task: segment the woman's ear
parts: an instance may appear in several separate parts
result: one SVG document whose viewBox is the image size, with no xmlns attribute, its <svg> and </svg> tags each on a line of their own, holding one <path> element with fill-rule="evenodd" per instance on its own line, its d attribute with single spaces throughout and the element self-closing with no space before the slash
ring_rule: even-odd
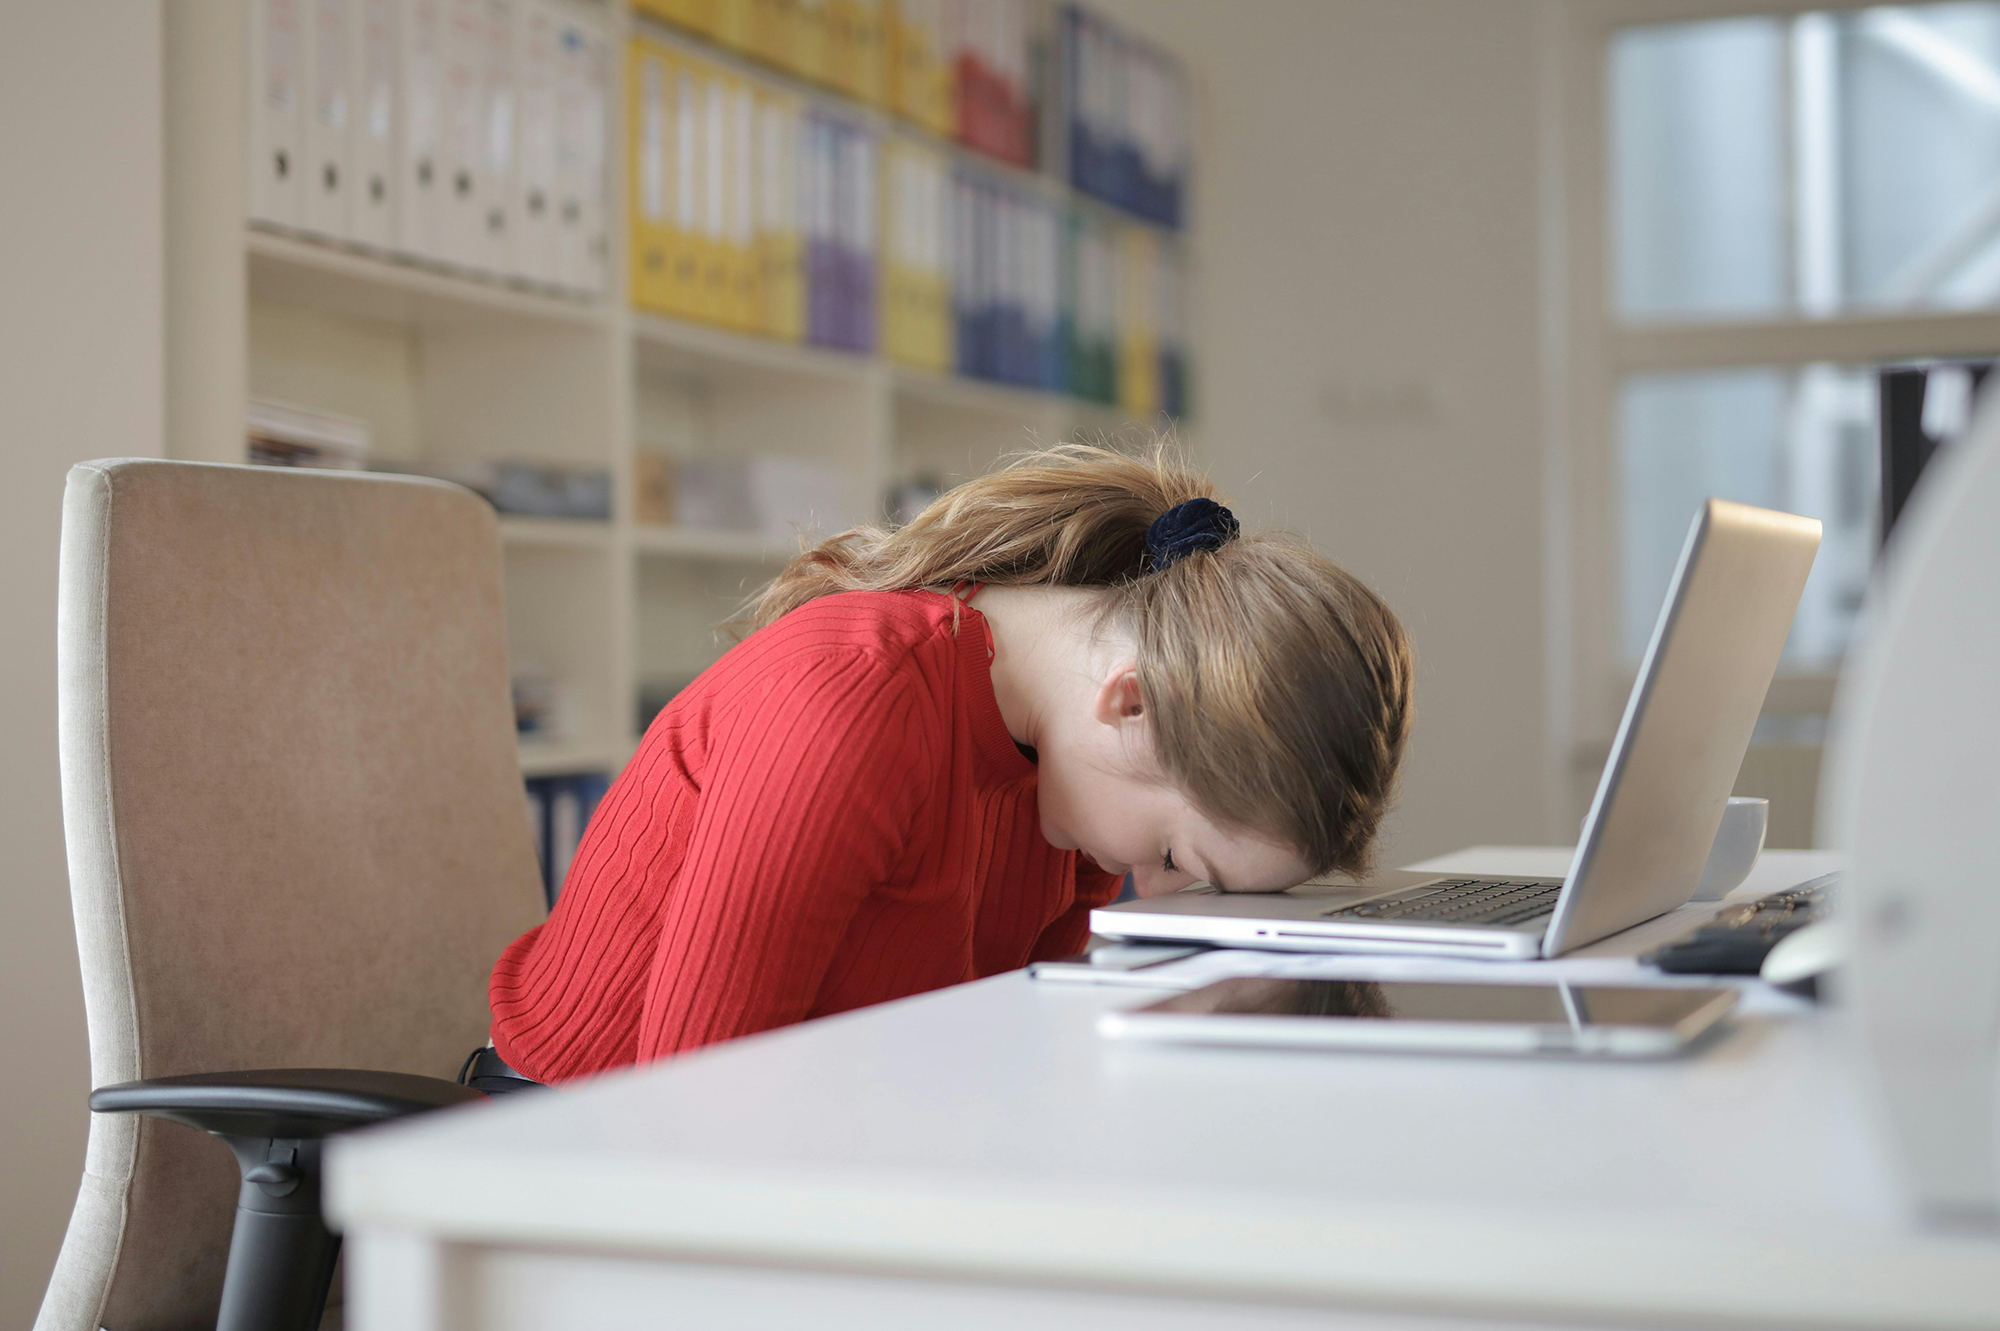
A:
<svg viewBox="0 0 2000 1331">
<path fill-rule="evenodd" d="M 1135 661 L 1122 661 L 1112 666 L 1103 678 L 1093 700 L 1093 716 L 1099 723 L 1120 728 L 1144 717 L 1145 709 Z"/>
</svg>

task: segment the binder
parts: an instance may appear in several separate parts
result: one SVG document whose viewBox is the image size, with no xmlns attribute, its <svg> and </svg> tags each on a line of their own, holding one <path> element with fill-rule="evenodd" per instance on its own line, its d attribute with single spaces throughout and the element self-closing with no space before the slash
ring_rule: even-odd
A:
<svg viewBox="0 0 2000 1331">
<path fill-rule="evenodd" d="M 1060 325 L 1060 212 L 1051 201 L 1027 194 L 1022 238 L 1024 255 L 1022 268 L 1026 370 L 1026 384 L 1050 392 L 1060 391 L 1062 384 Z"/>
<path fill-rule="evenodd" d="M 746 53 L 777 68 L 793 69 L 796 34 L 801 21 L 798 11 L 800 0 L 731 0 L 748 10 L 742 20 L 745 29 L 741 44 Z"/>
<path fill-rule="evenodd" d="M 1157 270 L 1156 318 L 1158 345 L 1158 381 L 1159 411 L 1170 419 L 1181 419 L 1189 413 L 1189 393 L 1185 312 L 1185 280 L 1179 254 L 1162 245 Z"/>
<path fill-rule="evenodd" d="M 951 226 L 949 214 L 949 167 L 943 154 L 904 140 L 891 140 L 883 146 L 883 163 L 882 346 L 891 358 L 927 371 L 944 372 L 952 368 L 953 344 L 948 243 Z"/>
<path fill-rule="evenodd" d="M 1056 215 L 1048 201 L 1031 192 L 1014 187 L 994 185 L 985 190 L 985 205 L 993 217 L 989 243 L 993 250 L 987 374 L 1002 381 L 1038 389 L 1057 389 L 1060 378 L 1057 335 L 1060 278 Z"/>
<path fill-rule="evenodd" d="M 688 61 L 688 73 L 695 81 L 700 131 L 697 145 L 699 210 L 697 215 L 700 268 L 699 317 L 713 323 L 730 324 L 734 291 L 734 266 L 729 244 L 729 217 L 731 198 L 730 148 L 732 140 L 732 101 L 728 79 L 722 70 L 705 62 Z"/>
<path fill-rule="evenodd" d="M 807 295 L 807 339 L 816 345 L 842 346 L 840 331 L 844 323 L 841 308 L 836 212 L 837 136 L 839 127 L 824 113 L 815 109 L 807 113 L 802 144 L 802 213 Z"/>
<path fill-rule="evenodd" d="M 580 794 L 572 780 L 555 783 L 549 802 L 549 856 L 546 881 L 550 891 L 551 901 L 560 894 L 582 837 L 585 821 Z"/>
<path fill-rule="evenodd" d="M 449 169 L 444 146 L 446 106 L 445 92 L 446 0 L 400 0 L 396 63 L 403 120 L 397 139 L 395 232 L 397 249 L 410 256 L 442 262 L 448 258 L 446 196 L 449 189 Z"/>
<path fill-rule="evenodd" d="M 756 183 L 757 106 L 754 86 L 742 77 L 730 75 L 722 79 L 724 124 L 722 137 L 724 205 L 722 248 L 728 272 L 729 287 L 722 312 L 722 322 L 740 331 L 757 332 L 762 320 L 761 299 L 760 254 L 757 242 Z"/>
<path fill-rule="evenodd" d="M 527 820 L 538 863 L 547 905 L 552 909 L 557 895 L 557 889 L 549 874 L 550 855 L 548 841 L 549 815 L 549 793 L 546 778 L 528 778 L 525 782 Z"/>
<path fill-rule="evenodd" d="M 726 47 L 747 54 L 754 54 L 753 33 L 756 0 L 717 0 L 717 10 L 713 40 Z"/>
<path fill-rule="evenodd" d="M 672 213 L 676 180 L 673 98 L 678 94 L 667 49 L 643 38 L 633 38 L 628 47 L 628 207 L 630 300 L 634 306 L 669 313 L 678 312 L 674 299 L 677 241 Z"/>
<path fill-rule="evenodd" d="M 1079 308 L 1091 303 L 1078 293 L 1091 264 L 1080 222 L 1039 192 L 961 166 L 951 186 L 949 266 L 956 366 L 961 373 L 1056 392 L 1083 380 L 1074 369 Z"/>
<path fill-rule="evenodd" d="M 515 269 L 513 200 L 517 187 L 516 137 L 518 132 L 515 76 L 516 0 L 484 0 L 479 43 L 478 102 L 480 117 L 480 157 L 476 165 L 475 190 L 477 207 L 471 267 L 488 274 L 505 275 Z"/>
<path fill-rule="evenodd" d="M 631 167 L 632 300 L 662 313 L 753 331 L 763 320 L 752 151 L 757 130 L 755 97 L 750 84 L 713 65 L 648 38 L 635 37 L 631 44 L 628 138 Z"/>
<path fill-rule="evenodd" d="M 1156 294 L 1157 240 L 1142 227 L 1127 226 L 1119 240 L 1121 314 L 1119 332 L 1118 383 L 1120 408 L 1136 418 L 1150 419 L 1160 408 L 1155 300 Z"/>
<path fill-rule="evenodd" d="M 390 249 L 397 243 L 395 148 L 398 117 L 396 55 L 399 16 L 397 0 L 348 0 L 347 44 L 353 101 L 350 111 L 349 162 L 350 188 L 348 237 L 355 242 L 376 249 Z"/>
<path fill-rule="evenodd" d="M 454 267 L 478 270 L 484 255 L 482 235 L 485 225 L 483 180 L 487 130 L 485 82 L 488 0 L 446 0 L 441 48 L 442 90 L 442 158 L 444 166 L 438 232 L 439 250 L 435 257 Z"/>
<path fill-rule="evenodd" d="M 826 0 L 825 78 L 829 86 L 866 104 L 879 104 L 883 97 L 883 0 Z"/>
<path fill-rule="evenodd" d="M 549 0 L 523 0 L 515 17 L 515 70 L 518 154 L 510 212 L 513 220 L 512 275 L 540 284 L 555 285 L 561 281 L 558 248 L 558 211 L 561 191 L 558 182 L 558 90 L 561 74 L 559 39 L 560 17 Z"/>
<path fill-rule="evenodd" d="M 1056 119 L 1063 125 L 1056 138 L 1068 159 L 1065 174 L 1075 188 L 1137 215 L 1175 229 L 1181 225 L 1189 152 L 1185 77 L 1178 64 L 1161 51 L 1135 39 L 1078 6 L 1066 6 L 1060 16 Z"/>
<path fill-rule="evenodd" d="M 248 157 L 246 164 L 248 215 L 254 220 L 285 227 L 298 227 L 303 219 L 304 56 L 306 0 L 251 0 L 248 51 L 250 70 Z"/>
<path fill-rule="evenodd" d="M 957 97 L 956 120 L 959 140 L 967 146 L 1019 166 L 1033 166 L 1032 109 L 1029 101 L 1030 15 L 1027 0 L 958 0 L 957 46 L 953 53 Z"/>
<path fill-rule="evenodd" d="M 946 54 L 947 30 L 946 0 L 886 0 L 884 66 L 885 102 L 895 114 L 939 136 L 949 138 L 956 134 L 955 98 L 956 88 L 952 65 Z"/>
<path fill-rule="evenodd" d="M 859 352 L 873 352 L 878 344 L 878 260 L 879 254 L 877 137 L 871 130 L 855 125 L 843 125 L 839 138 L 839 215 L 844 225 L 840 238 L 844 278 L 844 346 Z"/>
<path fill-rule="evenodd" d="M 961 374 L 974 375 L 985 374 L 980 333 L 981 304 L 980 275 L 980 237 L 978 187 L 963 171 L 954 173 L 951 185 L 951 261 L 954 338 L 954 363 Z"/>
<path fill-rule="evenodd" d="M 349 238 L 348 194 L 350 100 L 347 19 L 348 0 L 308 0 L 304 37 L 305 99 L 303 202 L 300 224 L 305 231 L 328 239 L 343 240 Z"/>
<path fill-rule="evenodd" d="M 789 32 L 784 67 L 801 78 L 825 84 L 828 76 L 828 0 L 794 0 L 790 13 Z"/>
<path fill-rule="evenodd" d="M 1118 342 L 1121 305 L 1117 258 L 1107 226 L 1079 210 L 1072 210 L 1067 222 L 1068 253 L 1066 257 L 1069 334 L 1064 365 L 1064 386 L 1073 396 L 1114 406 L 1119 400 Z"/>
<path fill-rule="evenodd" d="M 805 272 L 800 217 L 800 140 L 803 105 L 798 97 L 771 88 L 758 89 L 758 138 L 755 170 L 757 186 L 757 217 L 756 240 L 759 269 L 759 330 L 767 335 L 790 341 L 801 340 L 805 331 Z"/>
<path fill-rule="evenodd" d="M 669 311 L 693 318 L 707 318 L 706 288 L 707 248 L 703 237 L 707 176 L 705 169 L 707 82 L 687 61 L 675 55 L 669 59 L 669 95 L 671 144 L 668 228 L 669 238 Z"/>
<path fill-rule="evenodd" d="M 1024 381 L 1026 331 L 1024 318 L 1020 204 L 1010 191 L 989 187 L 985 194 L 985 205 L 992 218 L 989 243 L 992 249 L 990 320 L 990 363 L 987 371 L 994 379 L 1017 384 Z"/>
<path fill-rule="evenodd" d="M 809 116 L 806 227 L 808 283 L 808 337 L 816 343 L 861 352 L 873 351 L 877 342 L 877 177 L 875 137 L 869 130 L 817 110 Z"/>
<path fill-rule="evenodd" d="M 606 142 L 611 53 L 607 34 L 597 22 L 572 7 L 564 6 L 558 11 L 557 162 L 556 279 L 567 287 L 594 295 L 605 290 L 609 263 L 606 217 Z"/>
</svg>

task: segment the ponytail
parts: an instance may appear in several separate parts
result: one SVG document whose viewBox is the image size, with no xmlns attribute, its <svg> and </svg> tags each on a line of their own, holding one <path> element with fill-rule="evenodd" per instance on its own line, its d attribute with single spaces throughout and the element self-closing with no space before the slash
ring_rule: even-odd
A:
<svg viewBox="0 0 2000 1331">
<path fill-rule="evenodd" d="M 1003 467 L 951 489 L 900 529 L 864 525 L 829 539 L 796 557 L 756 599 L 745 618 L 751 628 L 761 627 L 814 598 L 844 591 L 948 587 L 967 581 L 1004 585 L 1114 586 L 1147 572 L 1146 533 L 1157 516 L 1189 499 L 1213 496 L 1207 479 L 1171 461 L 1163 445 L 1144 458 L 1092 445 L 1070 444 L 1024 455 Z"/>
</svg>

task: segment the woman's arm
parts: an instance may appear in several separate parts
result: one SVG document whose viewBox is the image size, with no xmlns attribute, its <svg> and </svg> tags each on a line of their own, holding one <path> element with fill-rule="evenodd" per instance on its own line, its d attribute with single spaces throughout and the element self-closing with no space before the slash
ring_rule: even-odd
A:
<svg viewBox="0 0 2000 1331">
<path fill-rule="evenodd" d="M 801 1020 L 809 1014 L 830 962 L 858 906 L 900 861 L 913 823 L 936 783 L 934 734 L 940 709 L 908 676 L 858 653 L 850 657 L 818 658 L 768 679 L 759 705 L 745 708 L 713 738 L 695 824 L 665 911 L 642 1012 L 637 1048 L 640 1061 Z"/>
</svg>

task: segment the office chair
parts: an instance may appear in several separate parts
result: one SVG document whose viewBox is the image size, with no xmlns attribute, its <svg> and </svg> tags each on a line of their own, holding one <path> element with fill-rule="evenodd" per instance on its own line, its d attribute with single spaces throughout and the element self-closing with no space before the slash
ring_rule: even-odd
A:
<svg viewBox="0 0 2000 1331">
<path fill-rule="evenodd" d="M 104 460 L 74 467 L 65 494 L 58 612 L 59 727 L 65 833 L 90 1038 L 94 1109 L 80 1194 L 37 1323 L 38 1331 L 312 1328 L 319 1320 L 338 1247 L 319 1216 L 318 1152 L 328 1132 L 480 1098 L 448 1080 L 489 1029 L 485 982 L 497 953 L 544 914 L 515 747 L 496 520 L 483 502 L 457 487 L 411 478 L 143 460 Z"/>
</svg>

